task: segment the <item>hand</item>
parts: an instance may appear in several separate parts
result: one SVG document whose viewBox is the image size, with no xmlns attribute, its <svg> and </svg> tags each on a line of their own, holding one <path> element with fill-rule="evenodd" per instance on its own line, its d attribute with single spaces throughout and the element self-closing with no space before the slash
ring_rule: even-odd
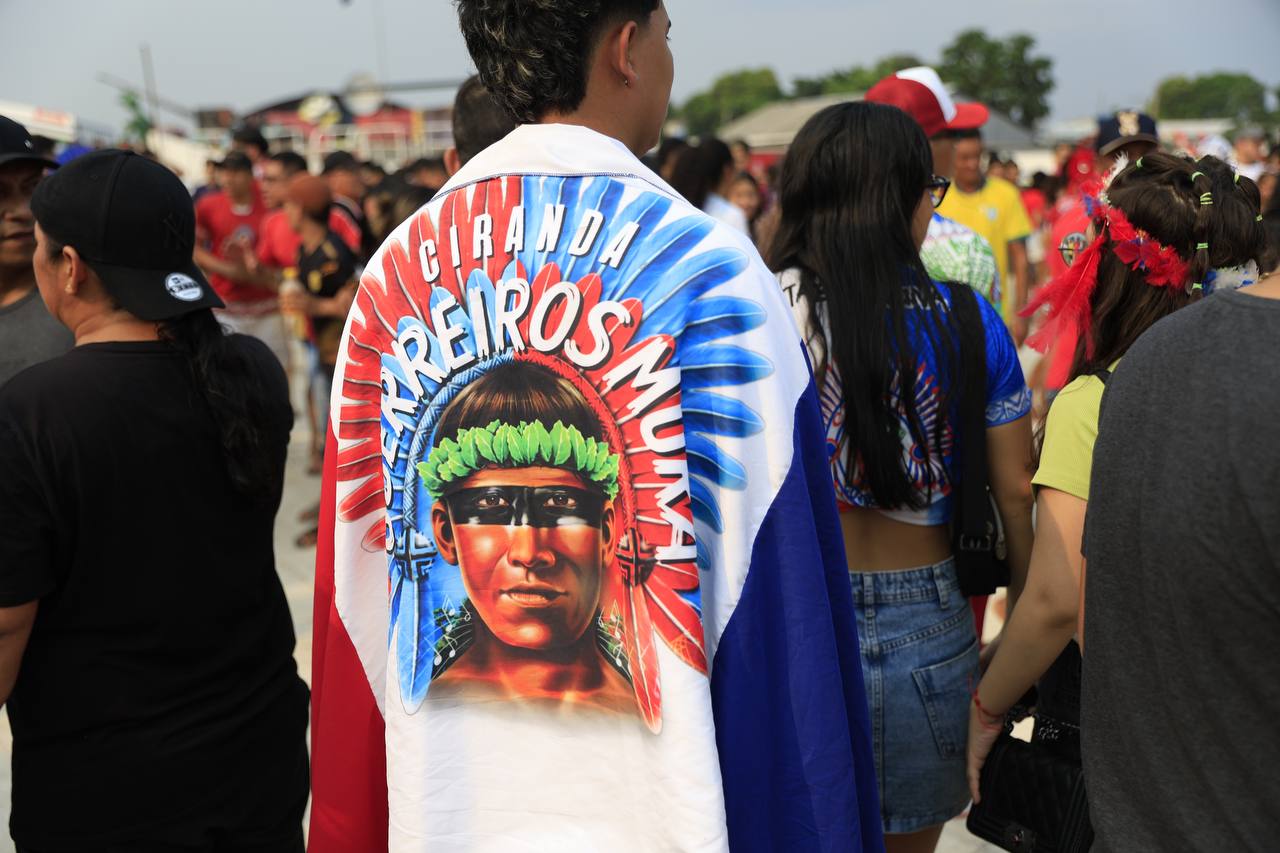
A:
<svg viewBox="0 0 1280 853">
<path fill-rule="evenodd" d="M 980 784 L 981 771 L 994 744 L 1003 729 L 1003 721 L 994 719 L 978 708 L 972 700 L 969 704 L 969 728 L 966 759 L 966 773 L 972 798 L 975 804 L 981 801 Z"/>
<path fill-rule="evenodd" d="M 253 256 L 252 249 L 239 240 L 228 244 L 225 248 L 223 255 L 224 262 L 231 266 L 234 275 L 228 276 L 235 280 L 244 280 L 250 278 L 250 260 Z"/>
<path fill-rule="evenodd" d="M 310 316 L 313 312 L 313 297 L 300 287 L 282 288 L 279 297 L 279 305 L 282 313 L 298 316 Z"/>
</svg>

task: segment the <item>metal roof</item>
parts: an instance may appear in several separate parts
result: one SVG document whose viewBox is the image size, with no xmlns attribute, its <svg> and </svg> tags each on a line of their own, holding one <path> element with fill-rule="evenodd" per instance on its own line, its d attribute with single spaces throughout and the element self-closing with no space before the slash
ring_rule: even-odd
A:
<svg viewBox="0 0 1280 853">
<path fill-rule="evenodd" d="M 807 120 L 823 109 L 836 104 L 862 100 L 862 93 L 844 93 L 773 102 L 730 122 L 719 129 L 717 136 L 726 141 L 742 139 L 754 150 L 762 150 L 786 148 Z M 990 119 L 983 129 L 984 140 L 988 148 L 1002 151 L 1034 149 L 1041 147 L 1034 134 L 1016 125 L 1006 116 L 992 109 Z"/>
</svg>

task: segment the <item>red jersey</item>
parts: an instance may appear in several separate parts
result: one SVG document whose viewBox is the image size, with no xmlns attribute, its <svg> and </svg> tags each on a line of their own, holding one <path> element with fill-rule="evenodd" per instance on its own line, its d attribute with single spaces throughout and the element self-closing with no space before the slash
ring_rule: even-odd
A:
<svg viewBox="0 0 1280 853">
<path fill-rule="evenodd" d="M 224 191 L 204 196 L 195 206 L 198 239 L 219 259 L 228 259 L 230 247 L 242 242 L 250 252 L 256 250 L 266 209 L 256 192 L 251 205 L 244 209 L 236 208 Z M 214 289 L 228 305 L 263 302 L 277 299 L 273 292 L 250 282 L 236 281 L 211 273 L 208 278 Z"/>
<path fill-rule="evenodd" d="M 1020 191 L 1023 204 L 1034 227 L 1039 228 L 1045 220 L 1045 214 L 1047 206 L 1047 200 L 1043 192 L 1034 188 L 1025 188 Z"/>
<path fill-rule="evenodd" d="M 1068 265 L 1062 251 L 1065 247 L 1073 259 L 1087 248 L 1090 220 L 1082 197 L 1076 196 L 1074 204 L 1062 213 L 1053 227 L 1046 257 L 1051 277 L 1056 278 L 1067 270 Z M 1067 384 L 1078 340 L 1075 330 L 1071 328 L 1062 331 L 1049 352 L 1049 367 L 1045 380 L 1045 387 L 1050 390 L 1059 390 Z"/>
<path fill-rule="evenodd" d="M 335 196 L 331 211 L 329 226 L 353 252 L 357 258 L 362 260 L 367 258 L 364 245 L 366 228 L 363 212 L 355 202 L 345 198 Z"/>
<path fill-rule="evenodd" d="M 298 265 L 301 239 L 291 227 L 283 210 L 275 210 L 267 213 L 262 222 L 257 254 L 260 263 L 273 268 L 281 269 Z M 356 226 L 354 243 L 349 239 L 350 235 L 342 230 L 351 226 L 351 221 L 337 204 L 330 209 L 329 229 L 337 234 L 354 254 L 359 254 L 359 230 Z"/>
</svg>

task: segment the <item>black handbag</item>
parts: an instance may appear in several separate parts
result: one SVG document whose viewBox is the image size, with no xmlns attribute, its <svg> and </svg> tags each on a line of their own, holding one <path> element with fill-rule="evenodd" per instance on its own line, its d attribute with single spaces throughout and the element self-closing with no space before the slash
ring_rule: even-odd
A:
<svg viewBox="0 0 1280 853">
<path fill-rule="evenodd" d="M 961 462 L 952 523 L 953 552 L 958 582 L 962 593 L 969 597 L 993 594 L 999 587 L 1009 585 L 1011 577 L 1002 521 L 989 487 L 986 442 L 985 395 L 987 369 L 985 332 L 976 294 L 965 284 L 951 284 L 951 311 L 958 327 L 963 365 L 961 386 L 964 393 L 960 406 Z"/>
<path fill-rule="evenodd" d="M 1042 726 L 1054 730 L 1054 720 L 1039 716 L 1037 720 L 1037 737 L 1028 743 L 1012 737 L 1012 722 L 1007 721 L 983 767 L 980 779 L 981 801 L 971 808 L 966 823 L 968 830 L 977 837 L 1014 853 L 1086 853 L 1092 846 L 1094 835 L 1090 818 L 1082 768 L 1079 758 L 1038 739 Z"/>
</svg>

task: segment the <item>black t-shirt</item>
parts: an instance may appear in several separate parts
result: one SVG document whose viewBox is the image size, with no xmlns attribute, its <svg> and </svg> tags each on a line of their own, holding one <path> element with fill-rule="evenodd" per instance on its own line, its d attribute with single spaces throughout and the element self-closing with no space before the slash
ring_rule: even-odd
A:
<svg viewBox="0 0 1280 853">
<path fill-rule="evenodd" d="M 309 252 L 305 246 L 300 246 L 297 264 L 299 279 L 312 295 L 323 298 L 331 298 L 355 278 L 356 257 L 337 234 L 329 230 L 324 240 L 315 250 Z M 332 317 L 312 317 L 312 338 L 319 352 L 322 364 L 332 366 L 336 362 L 344 320 Z"/>
<path fill-rule="evenodd" d="M 252 501 L 233 489 L 207 403 L 197 390 L 187 359 L 163 342 L 89 344 L 18 374 L 0 392 L 0 607 L 40 600 L 36 620 L 7 709 L 14 735 L 12 834 L 21 846 L 94 850 L 139 837 L 176 843 L 197 833 L 259 822 L 265 828 L 295 811 L 300 821 L 307 793 L 306 692 L 293 660 L 294 634 L 285 596 L 275 569 L 272 536 L 292 415 L 284 373 L 270 351 L 258 340 L 235 335 L 230 340 L 266 387 L 268 403 L 258 413 L 278 474 L 272 495 Z"/>
<path fill-rule="evenodd" d="M 1223 291 L 1160 321 L 1132 347 L 1107 385 L 1094 455 L 1085 539 L 1087 559 L 1081 731 L 1086 784 L 1099 851 L 1247 851 L 1274 849 L 1280 838 L 1280 775 L 1276 769 L 1280 688 L 1280 455 L 1274 441 L 1280 421 L 1280 387 L 1275 378 L 1275 348 L 1280 336 L 1280 301 Z"/>
</svg>

